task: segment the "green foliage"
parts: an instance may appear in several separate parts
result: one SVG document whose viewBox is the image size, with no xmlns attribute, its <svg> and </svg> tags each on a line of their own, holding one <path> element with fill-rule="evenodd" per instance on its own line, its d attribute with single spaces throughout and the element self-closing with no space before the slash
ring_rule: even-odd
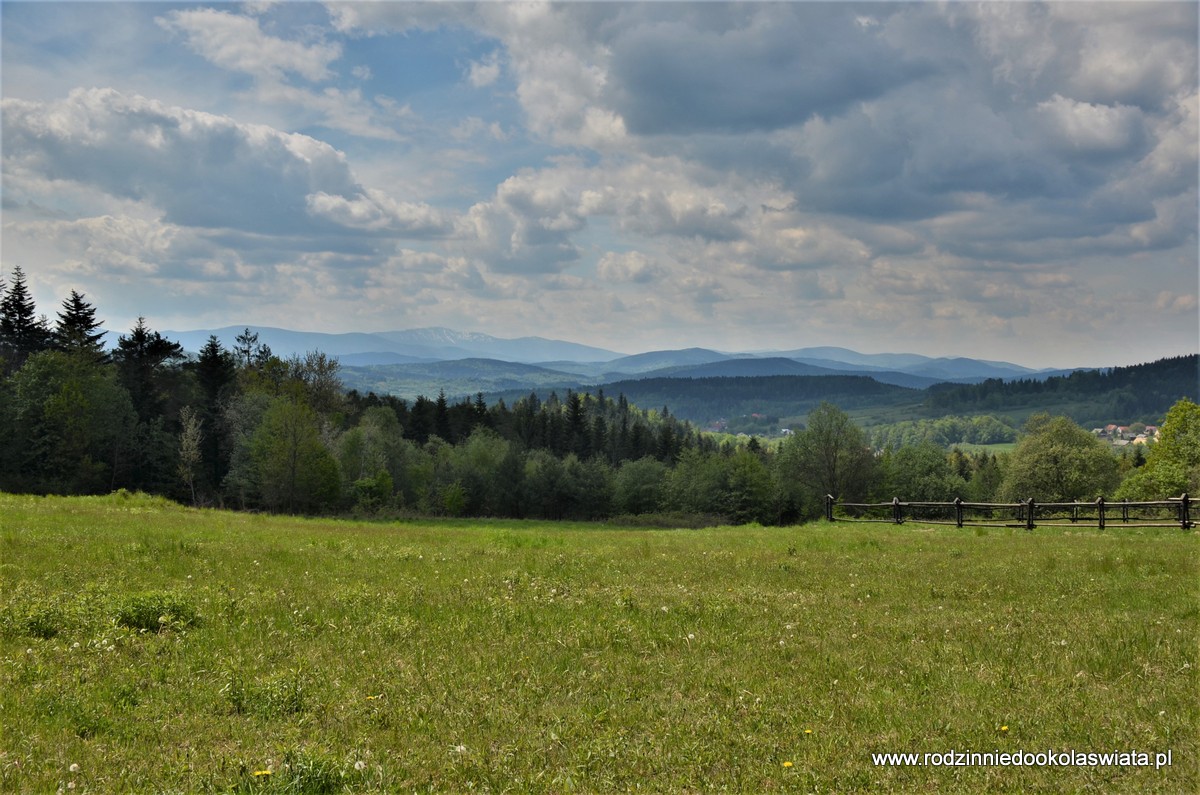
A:
<svg viewBox="0 0 1200 795">
<path fill-rule="evenodd" d="M 30 356 L 49 347 L 51 340 L 51 333 L 44 320 L 37 316 L 35 303 L 29 291 L 24 274 L 19 265 L 13 268 L 12 281 L 7 287 L 0 282 L 0 373 L 9 374 L 19 369 Z"/>
<path fill-rule="evenodd" d="M 993 444 L 1017 441 L 1017 430 L 999 418 L 988 414 L 969 417 L 946 416 L 935 419 L 914 420 L 874 427 L 870 433 L 873 444 L 878 450 L 890 447 L 895 449 L 927 442 L 946 448 L 959 444 Z"/>
<path fill-rule="evenodd" d="M 1110 450 L 1090 433 L 1077 425 L 1068 418 L 1039 414 L 1028 420 L 1023 438 L 1009 457 L 1000 493 L 1003 500 L 1014 501 L 1031 498 L 1044 502 L 1075 501 L 1091 501 L 1102 495 L 1111 494 L 1119 483 L 1118 462 Z"/>
<path fill-rule="evenodd" d="M 1119 499 L 1150 500 L 1177 497 L 1186 492 L 1192 495 L 1200 495 L 1200 406 L 1187 397 L 1178 401 L 1168 412 L 1160 430 L 1158 441 L 1150 447 L 1144 466 L 1135 470 L 1122 484 L 1116 495 Z"/>
<path fill-rule="evenodd" d="M 263 502 L 268 508 L 290 512 L 319 510 L 335 503 L 340 493 L 340 477 L 336 461 L 320 438 L 317 414 L 304 403 L 298 403 L 286 398 L 276 398 L 268 407 L 250 442 L 252 458 L 258 470 L 258 485 Z"/>
<path fill-rule="evenodd" d="M 1140 418 L 1148 420 L 1161 415 L 1182 395 L 1195 395 L 1200 374 L 1200 353 L 1138 365 L 1100 370 L 1083 370 L 1043 380 L 1027 379 L 1008 381 L 993 378 L 976 385 L 937 385 L 928 392 L 927 407 L 938 414 L 971 412 L 1012 413 L 1052 410 L 1089 425 L 1121 418 L 1130 421 Z"/>
<path fill-rule="evenodd" d="M 62 308 L 58 314 L 53 336 L 53 344 L 56 349 L 78 356 L 101 361 L 107 360 L 102 340 L 106 333 L 100 329 L 102 322 L 96 319 L 96 308 L 85 300 L 84 294 L 71 290 L 69 297 L 63 301 Z"/>
<path fill-rule="evenodd" d="M 876 475 L 873 453 L 864 432 L 853 423 L 845 412 L 830 403 L 822 403 L 809 416 L 806 428 L 785 439 L 780 452 L 780 476 L 792 492 L 790 499 L 796 503 L 803 502 L 807 507 L 806 512 L 812 515 L 812 506 L 819 505 L 827 494 L 844 501 L 861 501 L 867 494 Z"/>
<path fill-rule="evenodd" d="M 920 444 L 887 451 L 881 462 L 882 480 L 878 496 L 882 501 L 897 497 L 904 501 L 916 501 L 941 502 L 966 497 L 966 480 L 952 469 L 949 456 L 941 447 L 930 440 Z"/>
<path fill-rule="evenodd" d="M 95 493 L 109 489 L 128 463 L 125 456 L 135 419 L 128 393 L 118 384 L 112 366 L 99 364 L 95 359 L 51 351 L 34 354 L 11 379 L 10 414 L 0 419 L 1 446 L 12 454 L 0 467 L 0 488 L 70 493 Z"/>
<path fill-rule="evenodd" d="M 656 511 L 660 506 L 663 486 L 668 470 L 666 465 L 654 458 L 648 456 L 634 461 L 624 461 L 614 474 L 614 507 L 617 512 L 623 514 L 644 514 Z"/>
</svg>

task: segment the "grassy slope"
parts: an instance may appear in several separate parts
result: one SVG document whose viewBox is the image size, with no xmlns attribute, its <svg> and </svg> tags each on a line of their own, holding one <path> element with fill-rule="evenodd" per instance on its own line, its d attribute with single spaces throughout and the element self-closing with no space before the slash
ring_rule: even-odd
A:
<svg viewBox="0 0 1200 795">
<path fill-rule="evenodd" d="M 661 791 L 1019 791 L 1192 792 L 1200 788 L 1197 640 L 1200 636 L 1200 536 L 1167 530 L 992 532 L 864 526 L 657 531 L 511 522 L 439 522 L 384 525 L 194 511 L 149 498 L 37 498 L 0 495 L 0 786 L 6 791 L 52 791 L 73 781 L 77 791 L 366 791 L 370 790 Z M 1174 752 L 1172 768 L 876 768 L 870 751 L 1045 750 Z M 174 622 L 153 633 L 121 626 L 140 604 Z"/>
</svg>

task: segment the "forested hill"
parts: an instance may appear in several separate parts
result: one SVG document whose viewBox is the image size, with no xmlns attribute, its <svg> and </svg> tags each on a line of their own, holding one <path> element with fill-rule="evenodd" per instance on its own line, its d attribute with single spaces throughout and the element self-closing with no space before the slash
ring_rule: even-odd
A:
<svg viewBox="0 0 1200 795">
<path fill-rule="evenodd" d="M 1191 354 L 1138 365 L 1101 370 L 1079 370 L 1065 376 L 1057 376 L 1042 380 L 1025 379 L 1011 380 L 990 379 L 979 384 L 963 385 L 942 384 L 929 388 L 926 404 L 933 414 L 965 414 L 983 412 L 1018 412 L 1029 408 L 1068 415 L 1084 425 L 1119 420 L 1157 421 L 1182 396 L 1200 401 L 1200 354 Z"/>
<path fill-rule="evenodd" d="M 749 377 L 719 377 L 686 379 L 664 378 L 618 381 L 603 386 L 607 394 L 622 394 L 634 404 L 645 408 L 667 406 L 674 415 L 682 419 L 702 422 L 718 417 L 731 417 L 758 413 L 780 417 L 802 417 L 825 400 L 848 409 L 868 405 L 874 406 L 919 400 L 921 391 L 883 383 L 866 376 L 753 376 Z"/>
</svg>

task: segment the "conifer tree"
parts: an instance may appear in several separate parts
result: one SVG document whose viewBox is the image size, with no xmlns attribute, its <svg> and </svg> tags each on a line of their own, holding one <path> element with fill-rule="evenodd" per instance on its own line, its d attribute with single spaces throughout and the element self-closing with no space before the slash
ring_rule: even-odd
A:
<svg viewBox="0 0 1200 795">
<path fill-rule="evenodd" d="M 35 303 L 28 289 L 24 273 L 17 265 L 13 270 L 13 281 L 6 291 L 0 284 L 0 356 L 4 361 L 4 370 L 8 373 L 15 372 L 29 356 L 50 346 L 50 334 L 45 318 L 37 318 Z"/>
<path fill-rule="evenodd" d="M 185 358 L 182 346 L 161 336 L 159 332 L 150 330 L 146 325 L 144 317 L 140 317 L 129 335 L 120 335 L 113 357 L 117 364 L 122 383 L 129 391 L 140 419 L 146 421 L 162 414 L 172 386 L 165 375 Z"/>
<path fill-rule="evenodd" d="M 98 329 L 104 324 L 95 318 L 96 308 L 85 300 L 85 295 L 72 289 L 69 297 L 63 302 L 54 332 L 54 346 L 60 350 L 70 353 L 79 353 L 101 361 L 107 358 L 102 341 L 107 332 Z"/>
</svg>

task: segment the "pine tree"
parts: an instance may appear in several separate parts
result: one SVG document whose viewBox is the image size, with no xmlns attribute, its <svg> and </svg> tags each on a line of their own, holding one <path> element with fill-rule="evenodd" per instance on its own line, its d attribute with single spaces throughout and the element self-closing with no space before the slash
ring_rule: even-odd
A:
<svg viewBox="0 0 1200 795">
<path fill-rule="evenodd" d="M 60 350 L 70 353 L 79 353 L 101 361 L 108 359 L 101 340 L 107 332 L 98 330 L 103 324 L 95 318 L 95 307 L 85 300 L 85 295 L 73 290 L 63 303 L 54 332 L 54 345 Z"/>
<path fill-rule="evenodd" d="M 139 317 L 137 323 L 128 336 L 123 335 L 118 338 L 118 345 L 113 355 L 122 382 L 129 391 L 140 419 L 144 422 L 162 414 L 172 385 L 164 377 L 167 372 L 185 358 L 182 346 L 161 336 L 159 332 L 150 330 L 146 325 L 144 317 Z"/>
<path fill-rule="evenodd" d="M 37 317 L 35 303 L 28 289 L 22 269 L 17 265 L 13 270 L 13 280 L 6 292 L 0 284 L 0 340 L 0 356 L 4 361 L 5 373 L 15 372 L 29 356 L 49 347 L 50 335 L 45 319 Z"/>
</svg>

